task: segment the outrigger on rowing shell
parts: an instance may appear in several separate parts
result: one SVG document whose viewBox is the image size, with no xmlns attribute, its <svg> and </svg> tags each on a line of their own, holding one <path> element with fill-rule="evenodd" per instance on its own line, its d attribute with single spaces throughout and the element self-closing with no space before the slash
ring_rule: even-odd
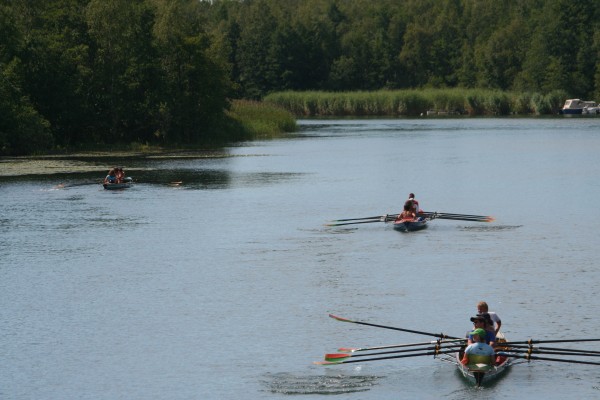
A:
<svg viewBox="0 0 600 400">
<path fill-rule="evenodd" d="M 347 225 L 381 222 L 387 223 L 393 221 L 393 228 L 398 231 L 405 232 L 419 231 L 427 228 L 429 222 L 435 219 L 475 222 L 493 222 L 496 218 L 489 216 L 436 212 L 420 211 L 416 219 L 412 220 L 398 220 L 399 214 L 388 214 L 369 217 L 340 219 L 332 221 L 324 225 L 332 227 Z"/>
<path fill-rule="evenodd" d="M 600 357 L 600 351 L 596 351 L 548 347 L 538 347 L 533 345 L 543 343 L 598 342 L 600 339 L 533 340 L 510 342 L 500 333 L 497 337 L 497 343 L 494 356 L 495 360 L 493 364 L 484 364 L 476 361 L 465 365 L 461 362 L 467 339 L 420 331 L 351 320 L 330 314 L 330 317 L 339 321 L 435 337 L 436 340 L 431 341 L 380 346 L 352 348 L 344 347 L 338 348 L 339 353 L 326 354 L 324 361 L 313 362 L 318 365 L 334 365 L 423 356 L 432 356 L 436 359 L 455 365 L 464 377 L 471 382 L 478 386 L 497 378 L 512 365 L 538 360 L 596 365 L 600 365 L 600 362 L 587 361 L 576 357 Z M 570 359 L 532 356 L 533 353 L 575 357 Z"/>
</svg>

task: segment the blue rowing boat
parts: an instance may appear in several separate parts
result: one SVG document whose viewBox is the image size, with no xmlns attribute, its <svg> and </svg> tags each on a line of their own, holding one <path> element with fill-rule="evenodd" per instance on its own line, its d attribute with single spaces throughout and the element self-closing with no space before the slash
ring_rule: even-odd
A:
<svg viewBox="0 0 600 400">
<path fill-rule="evenodd" d="M 131 177 L 126 177 L 123 182 L 115 183 L 103 183 L 103 185 L 104 189 L 109 190 L 117 190 L 126 189 L 131 187 L 133 182 L 133 178 Z"/>
<path fill-rule="evenodd" d="M 104 183 L 103 185 L 104 189 L 109 190 L 119 190 L 129 188 L 132 186 L 132 182 L 123 182 L 121 183 Z"/>
<path fill-rule="evenodd" d="M 393 226 L 394 230 L 405 232 L 409 232 L 422 230 L 427 228 L 428 224 L 428 219 L 421 219 L 414 221 L 394 221 Z"/>
</svg>

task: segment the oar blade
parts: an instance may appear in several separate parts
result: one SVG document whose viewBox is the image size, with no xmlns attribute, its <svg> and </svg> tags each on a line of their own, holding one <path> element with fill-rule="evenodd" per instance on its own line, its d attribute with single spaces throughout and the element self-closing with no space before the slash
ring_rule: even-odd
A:
<svg viewBox="0 0 600 400">
<path fill-rule="evenodd" d="M 352 353 L 356 351 L 362 350 L 359 348 L 348 348 L 340 347 L 342 348 L 338 348 L 338 350 L 339 352 Z"/>
<path fill-rule="evenodd" d="M 340 364 L 341 362 L 322 361 L 316 361 L 312 363 L 316 365 L 329 365 Z"/>
<path fill-rule="evenodd" d="M 351 320 L 347 318 L 342 318 L 344 317 L 337 316 L 333 314 L 329 314 L 329 317 L 337 320 L 342 322 L 346 322 L 355 323 L 356 321 Z"/>
<path fill-rule="evenodd" d="M 352 356 L 350 354 L 340 353 L 332 353 L 328 354 L 325 354 L 325 358 L 324 356 L 325 361 L 330 361 L 334 362 L 337 361 L 341 361 L 345 359 L 349 358 Z"/>
</svg>

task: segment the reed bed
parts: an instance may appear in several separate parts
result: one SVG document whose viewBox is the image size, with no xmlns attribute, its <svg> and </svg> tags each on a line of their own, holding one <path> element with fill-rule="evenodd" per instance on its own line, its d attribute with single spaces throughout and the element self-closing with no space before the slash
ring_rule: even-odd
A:
<svg viewBox="0 0 600 400">
<path fill-rule="evenodd" d="M 296 129 L 296 119 L 294 115 L 283 106 L 271 103 L 243 100 L 234 100 L 228 113 L 229 118 L 236 124 L 237 139 L 251 139 L 276 137 L 287 132 L 294 132 Z"/>
<path fill-rule="evenodd" d="M 264 103 L 280 106 L 298 117 L 329 116 L 417 116 L 426 114 L 483 116 L 502 115 L 544 115 L 557 114 L 568 95 L 562 91 L 557 91 L 547 94 L 479 89 L 456 89 L 388 90 L 368 92 L 364 91 L 350 92 L 331 92 L 313 91 L 299 92 L 289 91 L 272 93 L 265 97 Z"/>
</svg>

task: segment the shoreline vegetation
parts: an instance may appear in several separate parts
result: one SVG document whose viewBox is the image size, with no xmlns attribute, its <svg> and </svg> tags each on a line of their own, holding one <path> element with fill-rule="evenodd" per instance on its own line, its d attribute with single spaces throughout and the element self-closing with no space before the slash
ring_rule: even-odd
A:
<svg viewBox="0 0 600 400">
<path fill-rule="evenodd" d="M 277 92 L 267 95 L 262 101 L 244 100 L 232 100 L 226 115 L 227 122 L 222 125 L 221 141 L 185 145 L 165 146 L 136 142 L 112 144 L 84 144 L 74 147 L 58 148 L 42 153 L 31 154 L 37 156 L 77 155 L 88 157 L 114 155 L 122 153 L 144 155 L 186 151 L 209 151 L 234 143 L 246 141 L 275 138 L 297 131 L 297 118 L 342 117 L 396 117 L 443 116 L 475 117 L 480 116 L 540 116 L 557 115 L 568 95 L 563 91 L 558 90 L 545 94 L 527 92 L 523 93 L 481 89 L 454 89 L 424 89 L 336 92 L 314 91 L 291 91 Z"/>
<path fill-rule="evenodd" d="M 298 117 L 312 117 L 337 116 L 341 117 L 356 116 L 399 116 L 412 117 L 430 114 L 443 115 L 486 116 L 528 116 L 557 115 L 569 95 L 561 90 L 556 90 L 546 94 L 527 92 L 513 92 L 494 90 L 453 88 L 449 89 L 380 90 L 380 91 L 331 92 L 312 91 L 300 92 L 288 91 L 269 94 L 264 99 L 265 103 L 281 106 Z"/>
</svg>

